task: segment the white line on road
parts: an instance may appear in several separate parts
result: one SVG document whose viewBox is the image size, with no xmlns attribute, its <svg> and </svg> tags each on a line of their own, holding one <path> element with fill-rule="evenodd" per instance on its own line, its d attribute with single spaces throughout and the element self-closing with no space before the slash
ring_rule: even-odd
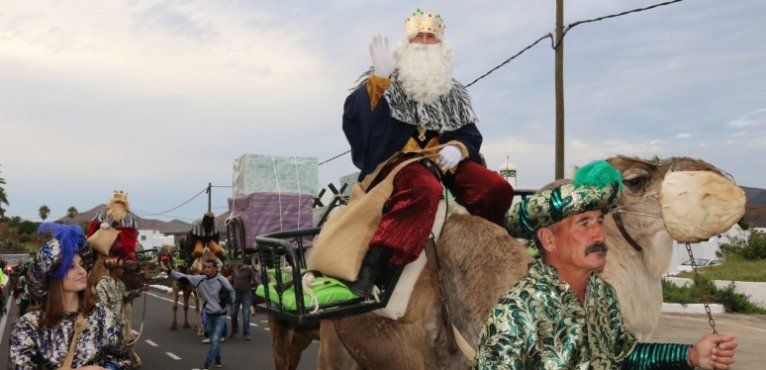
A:
<svg viewBox="0 0 766 370">
<path fill-rule="evenodd" d="M 153 347 L 157 347 L 159 345 L 157 344 L 156 343 L 152 341 L 147 339 L 148 340 L 145 340 L 146 343 Z"/>
<path fill-rule="evenodd" d="M 139 334 L 139 332 L 135 330 L 133 330 L 131 329 L 132 334 L 136 336 L 140 335 Z"/>
<path fill-rule="evenodd" d="M 10 309 L 12 300 L 13 302 L 12 296 L 8 295 L 10 296 L 7 299 L 6 310 L 6 314 L 3 315 L 2 320 L 0 320 L 0 342 L 4 341 L 4 336 L 3 338 L 5 328 L 8 316 L 11 314 Z"/>
<path fill-rule="evenodd" d="M 173 353 L 171 352 L 166 352 L 166 356 L 167 355 L 173 359 L 176 360 L 181 360 L 181 358 Z"/>
</svg>

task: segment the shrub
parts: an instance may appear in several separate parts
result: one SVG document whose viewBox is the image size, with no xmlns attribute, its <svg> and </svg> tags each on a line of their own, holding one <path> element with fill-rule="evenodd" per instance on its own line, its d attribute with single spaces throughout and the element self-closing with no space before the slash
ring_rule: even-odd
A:
<svg viewBox="0 0 766 370">
<path fill-rule="evenodd" d="M 663 298 L 663 302 L 676 303 L 680 303 L 684 305 L 691 303 L 701 303 L 706 300 L 709 303 L 719 303 L 723 305 L 728 312 L 751 314 L 766 314 L 766 310 L 751 302 L 747 296 L 735 291 L 735 287 L 733 282 L 723 289 L 716 288 L 712 280 L 704 276 L 694 279 L 694 285 L 686 287 L 678 286 L 664 279 L 662 280 Z M 706 296 L 703 298 L 699 292 Z"/>
<path fill-rule="evenodd" d="M 719 250 L 716 254 L 719 258 L 742 258 L 750 260 L 766 259 L 766 233 L 752 230 L 747 238 L 740 237 L 730 238 L 728 242 L 720 245 Z"/>
</svg>

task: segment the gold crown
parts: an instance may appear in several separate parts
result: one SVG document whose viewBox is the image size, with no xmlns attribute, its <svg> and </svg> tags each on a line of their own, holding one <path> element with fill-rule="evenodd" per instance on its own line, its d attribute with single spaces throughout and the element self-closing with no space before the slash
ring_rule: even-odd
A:
<svg viewBox="0 0 766 370">
<path fill-rule="evenodd" d="M 120 190 L 115 190 L 112 199 L 114 201 L 118 201 L 127 204 L 128 202 L 128 193 L 124 191 Z"/>
<path fill-rule="evenodd" d="M 442 39 L 445 31 L 445 25 L 440 15 L 432 12 L 425 12 L 418 8 L 405 22 L 405 32 L 408 38 L 413 37 L 419 33 L 429 33 L 435 35 L 438 39 Z"/>
</svg>

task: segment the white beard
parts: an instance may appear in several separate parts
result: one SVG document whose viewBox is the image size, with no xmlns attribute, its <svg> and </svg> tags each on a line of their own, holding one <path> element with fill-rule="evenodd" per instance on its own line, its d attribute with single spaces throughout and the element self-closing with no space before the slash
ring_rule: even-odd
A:
<svg viewBox="0 0 766 370">
<path fill-rule="evenodd" d="M 452 69 L 452 48 L 443 41 L 437 44 L 422 44 L 410 43 L 406 38 L 397 45 L 395 55 L 397 59 L 399 72 L 398 78 L 401 82 L 402 88 L 410 99 L 423 104 L 430 104 L 434 102 L 441 96 L 449 92 L 453 88 Z"/>
</svg>

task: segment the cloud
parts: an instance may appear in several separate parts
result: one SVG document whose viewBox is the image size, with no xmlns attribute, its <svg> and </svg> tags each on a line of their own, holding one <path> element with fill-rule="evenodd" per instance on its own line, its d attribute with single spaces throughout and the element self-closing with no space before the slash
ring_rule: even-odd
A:
<svg viewBox="0 0 766 370">
<path fill-rule="evenodd" d="M 158 30 L 172 32 L 187 37 L 199 40 L 212 41 L 218 36 L 218 32 L 211 23 L 197 21 L 189 14 L 180 9 L 182 6 L 175 7 L 171 2 L 168 2 L 155 4 L 135 13 L 134 17 L 139 26 L 149 27 L 154 30 Z"/>
<path fill-rule="evenodd" d="M 766 121 L 766 108 L 761 108 L 763 109 L 758 109 L 741 116 L 732 121 L 727 124 L 730 126 L 736 128 L 742 128 L 763 125 Z"/>
<path fill-rule="evenodd" d="M 680 139 L 684 139 L 689 138 L 692 136 L 690 133 L 682 133 L 675 136 L 675 137 Z"/>
</svg>

